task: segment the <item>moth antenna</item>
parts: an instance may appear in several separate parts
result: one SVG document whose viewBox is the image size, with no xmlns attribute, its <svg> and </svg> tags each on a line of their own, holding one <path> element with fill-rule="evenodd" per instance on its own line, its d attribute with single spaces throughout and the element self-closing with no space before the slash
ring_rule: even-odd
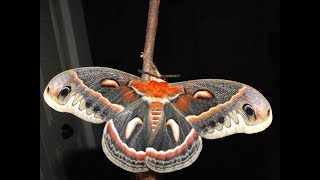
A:
<svg viewBox="0 0 320 180">
<path fill-rule="evenodd" d="M 161 79 L 163 79 L 161 77 L 163 76 L 160 76 L 153 74 L 149 72 L 144 71 L 140 69 L 137 69 L 139 73 L 143 74 L 147 74 L 154 77 Z"/>
<path fill-rule="evenodd" d="M 153 74 L 149 72 L 144 71 L 140 69 L 138 69 L 138 72 L 142 74 L 147 74 L 154 77 L 165 80 L 167 78 L 178 78 L 182 75 L 179 74 L 167 75 L 160 75 L 160 76 Z"/>
<path fill-rule="evenodd" d="M 175 74 L 171 75 L 161 75 L 161 78 L 178 78 L 182 75 L 178 74 Z"/>
</svg>

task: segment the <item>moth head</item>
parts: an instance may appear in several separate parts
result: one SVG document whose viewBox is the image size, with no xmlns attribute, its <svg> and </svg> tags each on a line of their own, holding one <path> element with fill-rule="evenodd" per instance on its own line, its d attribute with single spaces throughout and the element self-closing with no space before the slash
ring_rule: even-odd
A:
<svg viewBox="0 0 320 180">
<path fill-rule="evenodd" d="M 245 88 L 244 93 L 243 99 L 240 104 L 242 112 L 245 116 L 244 115 L 244 119 L 247 125 L 253 125 L 268 124 L 265 126 L 267 126 L 271 123 L 272 119 L 272 110 L 270 105 L 266 98 L 259 92 L 256 90 L 252 88 Z"/>
<path fill-rule="evenodd" d="M 72 73 L 68 71 L 59 74 L 54 77 L 48 84 L 45 89 L 43 94 L 45 102 L 51 107 L 57 111 L 61 111 L 59 107 L 66 104 L 74 94 L 75 86 L 75 84 L 73 78 Z"/>
</svg>

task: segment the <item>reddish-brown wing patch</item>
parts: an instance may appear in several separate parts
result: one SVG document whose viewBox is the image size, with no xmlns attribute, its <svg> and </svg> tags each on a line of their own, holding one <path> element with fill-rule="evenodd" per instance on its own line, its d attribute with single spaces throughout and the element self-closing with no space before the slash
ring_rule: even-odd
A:
<svg viewBox="0 0 320 180">
<path fill-rule="evenodd" d="M 191 107 L 191 101 L 190 103 L 191 98 L 194 98 L 189 94 L 184 94 L 186 95 L 181 95 L 179 96 L 177 102 L 176 100 L 175 106 L 180 110 L 184 112 L 188 112 L 189 110 L 190 105 Z"/>
<path fill-rule="evenodd" d="M 123 98 L 126 102 L 131 103 L 138 99 L 138 98 L 134 91 L 130 88 L 126 86 L 122 86 L 121 88 L 123 89 Z"/>
</svg>

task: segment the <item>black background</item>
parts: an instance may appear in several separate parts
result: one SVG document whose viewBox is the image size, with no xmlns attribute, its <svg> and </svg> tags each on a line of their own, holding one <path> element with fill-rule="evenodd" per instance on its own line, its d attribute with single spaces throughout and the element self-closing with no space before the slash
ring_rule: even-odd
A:
<svg viewBox="0 0 320 180">
<path fill-rule="evenodd" d="M 158 179 L 190 178 L 205 177 L 205 179 L 280 179 L 280 2 L 267 0 L 234 1 L 224 0 L 204 1 L 188 0 L 176 0 L 166 1 L 161 1 L 154 62 L 162 74 L 181 74 L 180 78 L 167 80 L 170 82 L 204 78 L 227 79 L 242 82 L 259 90 L 269 101 L 273 110 L 273 121 L 270 127 L 260 133 L 250 135 L 238 134 L 215 140 L 209 140 L 203 139 L 203 149 L 199 157 L 191 166 L 179 171 L 159 175 Z M 103 66 L 122 70 L 140 76 L 137 70 L 142 68 L 142 60 L 139 56 L 143 50 L 148 9 L 148 1 L 98 1 L 82 0 L 91 52 L 94 66 Z M 133 175 L 112 164 L 105 156 L 100 148 L 95 151 L 81 153 L 70 159 L 67 170 L 69 179 L 111 179 L 118 178 L 133 179 Z M 93 125 L 99 129 L 104 125 Z"/>
</svg>

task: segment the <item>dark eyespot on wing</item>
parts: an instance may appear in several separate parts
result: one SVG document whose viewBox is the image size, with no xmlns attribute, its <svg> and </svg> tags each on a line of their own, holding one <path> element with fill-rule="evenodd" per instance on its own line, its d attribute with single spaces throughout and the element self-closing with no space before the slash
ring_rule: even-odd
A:
<svg viewBox="0 0 320 180">
<path fill-rule="evenodd" d="M 71 87 L 70 86 L 66 86 L 61 90 L 60 94 L 62 97 L 66 97 L 71 91 Z"/>
<path fill-rule="evenodd" d="M 92 109 L 96 112 L 98 112 L 100 109 L 100 107 L 98 106 L 96 106 Z"/>
<path fill-rule="evenodd" d="M 211 127 L 215 127 L 216 126 L 216 122 L 214 121 L 210 121 L 208 125 Z"/>
<path fill-rule="evenodd" d="M 243 109 L 247 116 L 252 116 L 254 113 L 254 111 L 252 107 L 250 107 L 252 106 L 248 104 L 244 104 L 243 107 Z"/>
<path fill-rule="evenodd" d="M 88 108 L 91 107 L 92 103 L 92 102 L 88 100 L 88 102 L 87 100 L 85 105 L 87 109 Z"/>
<path fill-rule="evenodd" d="M 224 123 L 225 121 L 224 116 L 223 118 L 222 116 L 218 118 L 218 122 L 220 123 Z"/>
</svg>

